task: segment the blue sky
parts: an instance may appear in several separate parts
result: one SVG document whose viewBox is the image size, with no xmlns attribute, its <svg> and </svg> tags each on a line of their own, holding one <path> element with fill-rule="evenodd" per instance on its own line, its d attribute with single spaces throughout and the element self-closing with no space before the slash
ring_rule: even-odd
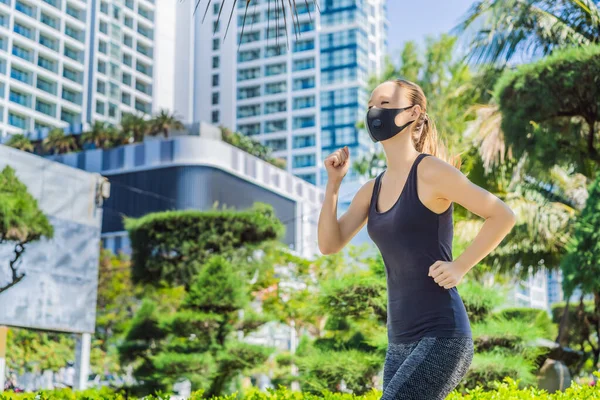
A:
<svg viewBox="0 0 600 400">
<path fill-rule="evenodd" d="M 387 0 L 389 28 L 388 39 L 389 52 L 393 59 L 396 59 L 405 41 L 415 40 L 419 45 L 424 44 L 424 40 L 427 35 L 437 35 L 447 32 L 456 25 L 474 2 L 474 0 L 422 0 L 418 1 L 410 0 Z"/>
</svg>

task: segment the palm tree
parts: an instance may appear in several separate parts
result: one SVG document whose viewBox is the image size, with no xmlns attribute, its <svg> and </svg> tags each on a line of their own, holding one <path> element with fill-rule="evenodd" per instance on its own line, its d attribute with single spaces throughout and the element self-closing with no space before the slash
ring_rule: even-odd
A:
<svg viewBox="0 0 600 400">
<path fill-rule="evenodd" d="M 504 64 L 523 52 L 535 55 L 547 55 L 557 48 L 569 46 L 581 46 L 600 42 L 600 4 L 595 0 L 478 0 L 469 10 L 460 24 L 453 29 L 457 32 L 466 35 L 471 39 L 470 48 L 467 52 L 469 60 L 478 63 L 493 63 Z"/>
<path fill-rule="evenodd" d="M 183 124 L 174 113 L 170 114 L 168 110 L 164 109 L 150 121 L 150 130 L 149 134 L 154 136 L 162 132 L 165 138 L 168 138 L 169 130 L 181 130 L 185 128 Z"/>
<path fill-rule="evenodd" d="M 114 135 L 114 131 L 106 122 L 102 121 L 95 121 L 92 126 L 90 131 L 86 132 L 82 135 L 82 143 L 93 143 L 97 149 L 110 147 L 115 138 Z"/>
<path fill-rule="evenodd" d="M 76 150 L 78 147 L 77 142 L 74 136 L 70 135 L 66 135 L 62 129 L 59 128 L 55 128 L 50 131 L 48 135 L 43 141 L 43 147 L 44 151 L 54 154 L 58 154 L 67 153 Z"/>
<path fill-rule="evenodd" d="M 144 137 L 149 131 L 149 122 L 142 116 L 136 114 L 128 113 L 123 113 L 121 121 L 121 129 L 123 134 L 128 138 L 130 143 L 133 142 L 139 142 L 143 141 Z"/>
<path fill-rule="evenodd" d="M 32 142 L 23 134 L 12 134 L 6 143 L 7 146 L 15 148 L 22 151 L 33 152 L 34 148 Z"/>
</svg>

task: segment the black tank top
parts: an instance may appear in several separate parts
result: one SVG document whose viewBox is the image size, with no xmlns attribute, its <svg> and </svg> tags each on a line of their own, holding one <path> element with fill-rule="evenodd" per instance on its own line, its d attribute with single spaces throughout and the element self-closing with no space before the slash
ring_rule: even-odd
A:
<svg viewBox="0 0 600 400">
<path fill-rule="evenodd" d="M 417 157 L 410 169 L 406 183 L 396 202 L 388 211 L 378 212 L 377 205 L 383 173 L 376 178 L 368 215 L 367 231 L 369 235 L 381 252 L 386 269 L 388 301 L 387 306 L 387 322 L 388 342 L 393 343 L 404 343 L 414 341 L 424 336 L 456 337 L 461 336 L 472 337 L 468 316 L 463 302 L 456 287 L 445 289 L 428 276 L 429 268 L 436 260 L 452 261 L 453 219 L 453 203 L 441 214 L 434 213 L 419 200 L 417 193 L 417 167 L 421 160 L 431 154 L 421 153 Z"/>
</svg>

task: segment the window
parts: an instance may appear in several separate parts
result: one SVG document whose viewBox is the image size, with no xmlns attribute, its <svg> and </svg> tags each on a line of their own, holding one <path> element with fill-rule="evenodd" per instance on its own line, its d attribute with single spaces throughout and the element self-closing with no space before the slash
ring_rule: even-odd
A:
<svg viewBox="0 0 600 400">
<path fill-rule="evenodd" d="M 151 85 L 145 83 L 136 79 L 136 86 L 135 84 L 136 90 L 137 90 L 146 94 L 150 95 L 152 94 Z"/>
<path fill-rule="evenodd" d="M 282 101 L 268 102 L 265 105 L 265 114 L 270 114 L 280 112 L 285 112 L 287 109 L 287 101 L 285 100 L 280 100 Z"/>
<path fill-rule="evenodd" d="M 126 65 L 131 67 L 132 65 L 132 56 L 128 54 L 123 54 L 123 63 Z"/>
<path fill-rule="evenodd" d="M 30 50 L 13 43 L 13 45 L 12 54 L 25 60 L 31 62 L 33 61 L 33 52 Z"/>
<path fill-rule="evenodd" d="M 274 120 L 265 122 L 265 133 L 269 133 L 288 130 L 287 129 L 287 120 L 285 119 L 282 119 L 278 120 Z"/>
<path fill-rule="evenodd" d="M 25 83 L 30 84 L 32 83 L 32 73 L 28 71 L 22 70 L 21 68 L 17 67 L 13 64 L 11 68 L 11 77 L 17 80 Z"/>
<path fill-rule="evenodd" d="M 100 53 L 107 54 L 107 46 L 106 42 L 102 41 L 99 41 L 99 49 L 98 49 Z"/>
<path fill-rule="evenodd" d="M 105 103 L 101 101 L 97 100 L 96 101 L 96 113 L 103 115 L 105 114 Z"/>
<path fill-rule="evenodd" d="M 68 15 L 69 15 L 80 21 L 84 21 L 84 17 L 82 11 L 72 6 L 71 4 L 67 3 L 66 11 Z"/>
<path fill-rule="evenodd" d="M 268 46 L 265 51 L 265 58 L 273 57 L 278 56 L 285 54 L 286 50 L 284 46 Z"/>
<path fill-rule="evenodd" d="M 39 54 L 38 59 L 38 66 L 42 67 L 43 68 L 56 73 L 58 70 L 58 63 L 55 61 L 45 57 Z"/>
<path fill-rule="evenodd" d="M 101 14 L 102 13 L 108 15 L 108 4 L 104 1 L 102 1 L 100 7 Z"/>
<path fill-rule="evenodd" d="M 60 25 L 59 20 L 46 14 L 43 12 L 41 12 L 41 22 L 50 27 L 58 30 Z"/>
<path fill-rule="evenodd" d="M 212 105 L 216 105 L 219 104 L 219 92 L 213 92 L 212 95 Z"/>
<path fill-rule="evenodd" d="M 247 30 L 242 36 L 238 36 L 238 43 L 242 44 L 255 42 L 260 40 L 260 31 L 248 32 Z"/>
<path fill-rule="evenodd" d="M 132 83 L 132 78 L 130 74 L 128 73 L 123 73 L 122 78 L 122 83 L 130 86 Z"/>
<path fill-rule="evenodd" d="M 27 122 L 26 124 L 26 118 L 20 115 L 16 114 L 12 112 L 9 112 L 9 124 L 18 128 L 25 129 L 26 129 Z"/>
<path fill-rule="evenodd" d="M 238 125 L 238 131 L 243 134 L 248 136 L 255 135 L 260 133 L 260 123 L 252 123 L 254 124 L 250 124 Z"/>
<path fill-rule="evenodd" d="M 76 50 L 65 44 L 64 48 L 64 52 L 65 56 L 73 60 L 81 62 L 82 60 L 82 53 L 78 50 Z"/>
<path fill-rule="evenodd" d="M 133 40 L 131 36 L 126 34 L 125 34 L 123 38 L 123 42 L 126 46 L 131 47 L 133 46 Z"/>
<path fill-rule="evenodd" d="M 215 50 L 219 50 L 220 48 L 220 39 L 218 38 L 214 38 L 213 40 L 213 44 L 212 49 Z"/>
<path fill-rule="evenodd" d="M 145 9 L 144 7 L 138 6 L 138 14 L 150 21 L 153 21 L 153 15 L 152 11 Z"/>
<path fill-rule="evenodd" d="M 27 107 L 29 107 L 31 102 L 31 96 L 21 92 L 14 89 L 11 89 L 9 95 L 9 100 L 14 103 Z"/>
<path fill-rule="evenodd" d="M 74 82 L 78 83 L 82 83 L 81 80 L 81 76 L 83 75 L 77 71 L 72 70 L 72 69 L 67 67 L 63 67 L 63 77 L 64 77 Z"/>
<path fill-rule="evenodd" d="M 287 82 L 283 81 L 284 82 L 279 82 L 269 83 L 265 85 L 265 95 L 282 93 L 286 91 L 287 89 Z"/>
<path fill-rule="evenodd" d="M 219 76 L 218 74 L 214 74 L 213 76 L 212 74 L 212 86 L 214 87 L 219 86 Z"/>
<path fill-rule="evenodd" d="M 67 110 L 63 108 L 61 111 L 61 120 L 66 122 L 70 124 L 74 124 L 79 121 L 78 120 L 78 115 L 75 113 L 71 111 Z"/>
<path fill-rule="evenodd" d="M 51 38 L 43 34 L 40 34 L 39 41 L 39 43 L 46 47 L 55 51 L 58 51 L 59 43 L 58 45 L 58 40 L 54 39 Z"/>
<path fill-rule="evenodd" d="M 294 60 L 293 67 L 293 71 L 298 71 L 314 69 L 315 67 L 315 59 L 313 58 L 308 58 L 304 59 L 300 59 Z"/>
<path fill-rule="evenodd" d="M 106 22 L 102 21 L 101 21 L 99 25 L 99 28 L 100 32 L 105 33 L 103 34 L 108 34 L 108 26 Z"/>
<path fill-rule="evenodd" d="M 128 27 L 133 29 L 133 19 L 131 17 L 125 16 L 124 19 L 124 24 Z"/>
<path fill-rule="evenodd" d="M 214 110 L 213 112 L 212 110 L 211 120 L 212 118 L 212 123 L 218 123 L 219 121 L 219 112 L 218 110 Z"/>
<path fill-rule="evenodd" d="M 117 116 L 117 108 L 115 104 L 109 103 L 108 110 L 109 117 L 114 118 Z"/>
<path fill-rule="evenodd" d="M 314 49 L 314 39 L 309 39 L 305 40 L 301 40 L 294 42 L 294 52 L 299 52 L 306 51 Z"/>
<path fill-rule="evenodd" d="M 219 21 L 214 21 L 213 24 L 213 32 L 215 33 L 219 32 L 219 30 L 220 26 Z"/>
<path fill-rule="evenodd" d="M 265 145 L 270 148 L 274 151 L 279 151 L 286 150 L 287 148 L 287 141 L 284 137 L 284 139 L 274 139 L 265 141 Z"/>
<path fill-rule="evenodd" d="M 308 77 L 304 78 L 298 78 L 294 79 L 293 84 L 293 89 L 296 90 L 301 90 L 305 89 L 314 88 L 315 86 L 315 78 L 313 77 Z"/>
<path fill-rule="evenodd" d="M 297 155 L 293 157 L 293 168 L 299 168 L 310 167 L 315 166 L 315 155 L 313 154 L 307 154 L 305 155 Z"/>
<path fill-rule="evenodd" d="M 311 147 L 316 145 L 316 140 L 314 135 L 305 135 L 301 136 L 295 136 L 293 139 L 293 147 L 294 149 L 301 148 Z"/>
<path fill-rule="evenodd" d="M 296 109 L 300 109 L 311 108 L 315 106 L 315 97 L 313 96 L 304 96 L 302 97 L 295 97 L 293 100 L 293 109 L 298 110 Z"/>
<path fill-rule="evenodd" d="M 41 90 L 53 95 L 56 95 L 57 91 L 57 85 L 55 81 L 51 81 L 46 79 L 39 76 L 38 75 L 36 87 Z"/>
<path fill-rule="evenodd" d="M 32 29 L 29 28 L 15 21 L 14 26 L 14 32 L 29 39 L 34 39 L 34 35 Z"/>
<path fill-rule="evenodd" d="M 55 117 L 55 107 L 54 105 L 42 100 L 38 98 L 36 101 L 35 109 L 39 112 L 50 116 Z"/>
<path fill-rule="evenodd" d="M 134 4 L 133 0 L 125 0 L 125 3 L 126 7 L 127 7 L 132 10 L 134 9 Z"/>
<path fill-rule="evenodd" d="M 123 92 L 121 96 L 121 101 L 122 103 L 127 105 L 131 105 L 131 95 L 128 93 Z"/>
<path fill-rule="evenodd" d="M 84 36 L 82 31 L 78 29 L 72 27 L 66 24 L 65 29 L 65 34 L 70 37 L 78 41 L 83 42 L 84 40 Z"/>
<path fill-rule="evenodd" d="M 79 93 L 75 91 L 63 87 L 62 93 L 62 97 L 63 99 L 75 104 L 81 105 L 81 97 Z"/>
<path fill-rule="evenodd" d="M 145 27 L 142 25 L 138 24 L 138 26 L 137 31 L 143 36 L 150 39 L 153 39 L 153 30 L 150 28 Z"/>
<path fill-rule="evenodd" d="M 260 104 L 254 104 L 250 105 L 238 106 L 237 113 L 237 117 L 240 118 L 244 118 L 256 116 L 260 115 L 261 109 L 261 108 Z"/>
<path fill-rule="evenodd" d="M 260 96 L 261 92 L 260 91 L 260 86 L 251 86 L 253 87 L 238 88 L 238 94 L 237 98 L 239 99 L 243 99 L 256 97 Z"/>
<path fill-rule="evenodd" d="M 61 1 L 59 0 L 42 0 L 45 2 L 59 9 L 61 9 Z"/>
<path fill-rule="evenodd" d="M 260 77 L 260 67 L 255 67 L 253 68 L 238 70 L 238 78 L 237 76 L 238 81 L 243 81 L 258 78 Z"/>
<path fill-rule="evenodd" d="M 252 49 L 254 50 L 240 51 L 238 54 L 238 62 L 246 62 L 256 60 L 260 58 L 260 49 Z"/>
<path fill-rule="evenodd" d="M 305 181 L 314 185 L 316 184 L 316 174 L 312 173 L 314 174 L 301 174 L 295 175 L 299 178 L 305 180 Z"/>
<path fill-rule="evenodd" d="M 296 117 L 293 118 L 293 128 L 296 129 L 301 129 L 315 126 L 315 118 L 313 114 L 312 116 L 308 116 Z"/>
<path fill-rule="evenodd" d="M 153 54 L 152 51 L 152 49 L 150 47 L 138 42 L 137 45 L 137 51 L 142 54 L 146 56 L 151 58 Z"/>
<path fill-rule="evenodd" d="M 286 73 L 287 69 L 287 64 L 285 63 L 281 63 L 279 64 L 275 64 L 267 65 L 265 69 L 265 76 L 272 76 Z"/>
<path fill-rule="evenodd" d="M 106 92 L 106 86 L 104 82 L 102 81 L 98 81 L 97 84 L 97 92 L 100 93 L 105 94 Z"/>
<path fill-rule="evenodd" d="M 20 1 L 17 1 L 15 6 L 16 10 L 17 10 L 31 17 L 35 18 L 36 16 L 34 7 L 31 6 Z"/>
<path fill-rule="evenodd" d="M 219 56 L 214 56 L 212 59 L 212 68 L 219 68 L 220 64 L 220 60 Z"/>
<path fill-rule="evenodd" d="M 148 113 L 150 112 L 150 108 L 149 104 L 140 100 L 136 98 L 135 103 L 135 109 L 144 113 Z"/>
<path fill-rule="evenodd" d="M 220 8 L 220 4 L 217 2 L 213 4 L 213 14 L 218 15 L 219 13 Z"/>
<path fill-rule="evenodd" d="M 137 71 L 149 76 L 152 76 L 151 69 L 151 67 L 139 61 L 137 61 L 136 64 L 136 69 Z"/>
</svg>

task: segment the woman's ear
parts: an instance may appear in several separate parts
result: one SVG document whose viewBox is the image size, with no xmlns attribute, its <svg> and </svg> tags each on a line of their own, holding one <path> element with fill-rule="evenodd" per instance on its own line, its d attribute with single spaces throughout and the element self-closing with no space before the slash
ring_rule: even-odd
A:
<svg viewBox="0 0 600 400">
<path fill-rule="evenodd" d="M 411 116 L 415 118 L 416 118 L 421 114 L 422 110 L 420 106 L 420 105 L 416 104 L 411 110 Z"/>
</svg>

